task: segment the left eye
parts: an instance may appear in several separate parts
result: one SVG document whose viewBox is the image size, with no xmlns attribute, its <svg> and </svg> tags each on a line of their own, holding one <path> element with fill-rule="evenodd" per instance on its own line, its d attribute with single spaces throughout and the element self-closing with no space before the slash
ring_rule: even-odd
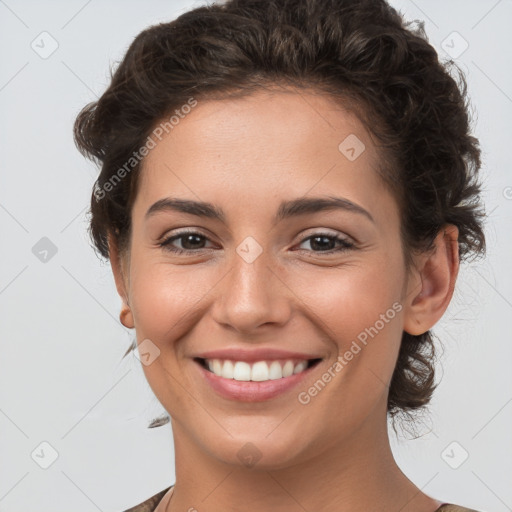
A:
<svg viewBox="0 0 512 512">
<path fill-rule="evenodd" d="M 303 239 L 300 244 L 301 245 L 305 242 L 309 242 L 311 247 L 320 247 L 320 251 L 312 251 L 315 252 L 321 252 L 328 253 L 342 251 L 350 249 L 354 247 L 354 244 L 346 239 L 335 235 L 323 233 L 315 233 L 313 235 Z M 329 246 L 326 249 L 326 245 Z M 338 244 L 338 247 L 335 246 Z"/>
<path fill-rule="evenodd" d="M 189 252 L 194 252 L 200 250 L 205 249 L 204 244 L 209 238 L 197 232 L 182 232 L 182 233 L 169 237 L 159 244 L 163 248 L 168 251 L 178 254 Z M 324 233 L 316 233 L 300 241 L 300 245 L 309 242 L 313 252 L 328 253 L 342 251 L 354 248 L 354 244 L 346 239 L 335 235 Z M 182 248 L 176 247 L 172 245 L 175 241 L 181 240 Z"/>
</svg>

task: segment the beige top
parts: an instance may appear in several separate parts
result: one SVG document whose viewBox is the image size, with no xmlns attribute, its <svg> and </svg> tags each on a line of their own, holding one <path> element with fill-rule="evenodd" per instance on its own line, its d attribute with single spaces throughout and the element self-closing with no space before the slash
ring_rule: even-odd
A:
<svg viewBox="0 0 512 512">
<path fill-rule="evenodd" d="M 167 492 L 174 486 L 170 486 L 156 494 L 147 500 L 123 512 L 155 512 L 158 505 L 162 500 Z M 448 503 L 444 503 L 438 508 L 436 512 L 478 512 L 477 510 L 471 509 Z M 173 488 L 166 499 L 168 503 L 172 494 Z"/>
</svg>

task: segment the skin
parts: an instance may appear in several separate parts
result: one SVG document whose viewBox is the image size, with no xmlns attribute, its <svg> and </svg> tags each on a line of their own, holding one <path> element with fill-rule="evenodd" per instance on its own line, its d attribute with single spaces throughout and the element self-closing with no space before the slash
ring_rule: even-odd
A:
<svg viewBox="0 0 512 512">
<path fill-rule="evenodd" d="M 160 349 L 160 355 L 143 369 L 150 386 L 171 417 L 175 447 L 176 485 L 171 501 L 168 493 L 156 510 L 261 511 L 357 511 L 434 512 L 441 504 L 419 490 L 399 469 L 392 456 L 386 426 L 386 401 L 403 331 L 418 335 L 430 329 L 442 316 L 451 299 L 458 270 L 457 227 L 447 225 L 435 240 L 435 251 L 414 255 L 415 266 L 407 274 L 402 251 L 398 204 L 375 170 L 379 155 L 371 137 L 356 117 L 319 92 L 289 90 L 258 92 L 241 99 L 201 101 L 145 158 L 133 214 L 130 254 L 119 255 L 114 239 L 110 237 L 111 261 L 116 287 L 124 303 L 123 324 L 136 330 L 138 343 L 148 338 Z M 198 369 L 191 357 L 201 351 L 227 347 L 277 347 L 325 357 L 299 387 L 263 403 L 245 403 L 220 397 L 198 378 Z M 403 308 L 306 406 L 298 402 L 297 395 L 312 386 L 347 350 L 359 334 L 378 320 L 397 301 Z M 373 218 L 342 209 L 309 213 L 272 224 L 280 202 L 303 197 L 343 196 L 366 210 Z M 144 220 L 145 212 L 157 200 L 168 197 L 210 202 L 225 211 L 227 223 L 168 210 Z M 327 254 L 309 236 L 326 231 L 356 243 L 352 249 Z M 175 240 L 172 246 L 189 251 L 186 255 L 174 254 L 158 244 L 180 228 L 188 228 L 206 237 L 187 245 L 187 237 Z M 367 147 L 355 161 L 348 160 L 337 147 L 349 134 L 355 134 Z M 253 263 L 247 263 L 235 250 L 248 235 L 255 239 L 263 251 Z M 245 467 L 236 455 L 247 442 L 254 443 L 262 457 L 252 468 Z M 329 239 L 327 249 L 339 246 Z"/>
</svg>

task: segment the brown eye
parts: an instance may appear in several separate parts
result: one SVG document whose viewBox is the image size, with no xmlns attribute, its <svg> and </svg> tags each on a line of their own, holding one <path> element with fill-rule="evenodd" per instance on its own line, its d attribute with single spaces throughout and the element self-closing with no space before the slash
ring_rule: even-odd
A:
<svg viewBox="0 0 512 512">
<path fill-rule="evenodd" d="M 327 253 L 344 251 L 354 247 L 354 244 L 345 239 L 335 235 L 323 233 L 317 233 L 302 240 L 300 245 L 308 241 L 313 252 L 327 252 Z"/>
<path fill-rule="evenodd" d="M 159 244 L 164 250 L 179 254 L 189 252 L 194 252 L 200 250 L 205 249 L 204 244 L 208 239 L 208 238 L 200 233 L 191 231 L 186 231 L 169 237 Z M 181 248 L 172 245 L 175 241 L 179 240 L 182 246 Z"/>
</svg>

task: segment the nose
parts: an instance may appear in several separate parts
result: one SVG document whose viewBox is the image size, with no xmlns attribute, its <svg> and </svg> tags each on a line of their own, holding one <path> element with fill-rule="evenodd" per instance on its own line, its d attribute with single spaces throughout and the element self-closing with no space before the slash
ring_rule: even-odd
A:
<svg viewBox="0 0 512 512">
<path fill-rule="evenodd" d="M 284 280 L 279 271 L 270 264 L 269 258 L 263 253 L 250 264 L 235 252 L 231 267 L 217 288 L 217 296 L 212 308 L 212 314 L 215 321 L 225 327 L 246 335 L 255 333 L 260 326 L 267 325 L 282 326 L 286 324 L 290 318 L 292 309 L 292 299 L 294 295 Z"/>
</svg>

